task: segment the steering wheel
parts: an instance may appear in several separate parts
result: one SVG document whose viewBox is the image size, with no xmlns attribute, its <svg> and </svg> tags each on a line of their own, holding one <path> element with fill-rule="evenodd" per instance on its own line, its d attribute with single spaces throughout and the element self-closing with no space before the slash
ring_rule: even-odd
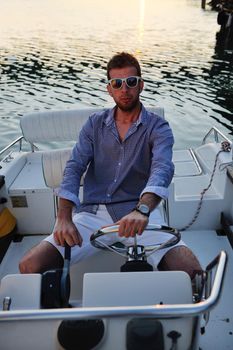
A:
<svg viewBox="0 0 233 350">
<path fill-rule="evenodd" d="M 145 231 L 156 231 L 168 233 L 172 235 L 172 237 L 162 243 L 155 244 L 151 244 L 146 246 L 138 245 L 137 242 L 137 235 L 134 236 L 134 245 L 126 246 L 122 243 L 118 242 L 108 245 L 101 241 L 100 238 L 106 235 L 113 233 L 117 233 L 119 229 L 119 225 L 115 225 L 106 227 L 99 230 L 95 232 L 91 235 L 90 240 L 91 244 L 95 247 L 101 249 L 109 250 L 128 258 L 128 259 L 139 260 L 146 258 L 158 250 L 174 246 L 180 241 L 181 237 L 180 232 L 176 229 L 168 226 L 153 224 L 148 224 Z"/>
</svg>

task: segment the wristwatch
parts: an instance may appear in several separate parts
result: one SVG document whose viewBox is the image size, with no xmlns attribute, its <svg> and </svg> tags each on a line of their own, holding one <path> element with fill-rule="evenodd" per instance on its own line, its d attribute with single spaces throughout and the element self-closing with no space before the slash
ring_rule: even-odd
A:
<svg viewBox="0 0 233 350">
<path fill-rule="evenodd" d="M 150 214 L 150 210 L 149 207 L 145 204 L 140 204 L 140 203 L 135 207 L 134 211 L 135 210 L 141 213 L 141 214 L 147 216 L 148 218 Z"/>
</svg>

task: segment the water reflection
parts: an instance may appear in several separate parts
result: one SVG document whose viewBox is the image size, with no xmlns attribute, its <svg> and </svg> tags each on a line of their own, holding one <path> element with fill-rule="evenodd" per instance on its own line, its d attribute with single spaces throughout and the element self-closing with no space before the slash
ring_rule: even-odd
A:
<svg viewBox="0 0 233 350">
<path fill-rule="evenodd" d="M 214 61 L 209 73 L 209 78 L 213 83 L 215 87 L 216 95 L 216 100 L 219 105 L 223 107 L 222 116 L 229 121 L 231 125 L 226 124 L 228 123 L 223 123 L 224 126 L 230 130 L 230 135 L 233 134 L 232 122 L 233 122 L 233 70 L 233 35 L 228 36 L 220 30 L 216 34 L 216 40 L 215 53 L 213 56 Z M 225 111 L 228 109 L 229 113 Z"/>
<path fill-rule="evenodd" d="M 22 114 L 33 110 L 74 108 L 75 105 L 89 105 L 102 106 L 111 105 L 111 100 L 106 92 L 105 66 L 108 60 L 116 51 L 126 50 L 135 53 L 141 62 L 145 81 L 145 90 L 142 95 L 144 104 L 165 106 L 166 116 L 174 131 L 178 149 L 191 143 L 199 143 L 202 136 L 213 124 L 225 133 L 232 136 L 232 115 L 233 111 L 232 98 L 232 48 L 226 48 L 219 35 L 215 36 L 219 29 L 215 13 L 209 11 L 203 12 L 195 0 L 167 0 L 163 2 L 156 0 L 120 0 L 110 6 L 103 0 L 70 0 L 66 2 L 52 0 L 44 1 L 10 0 L 2 5 L 0 16 L 0 119 L 1 131 L 0 148 L 7 144 L 11 139 L 18 135 L 18 122 Z M 23 7 L 28 16 L 21 16 L 15 12 Z M 6 22 L 10 13 L 14 21 Z"/>
<path fill-rule="evenodd" d="M 139 42 L 142 43 L 143 41 L 145 18 L 145 0 L 139 0 L 139 21 L 138 28 Z"/>
</svg>

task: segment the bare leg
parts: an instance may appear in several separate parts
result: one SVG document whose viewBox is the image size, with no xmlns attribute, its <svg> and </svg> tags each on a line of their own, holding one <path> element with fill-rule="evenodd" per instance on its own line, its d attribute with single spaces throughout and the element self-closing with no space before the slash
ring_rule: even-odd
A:
<svg viewBox="0 0 233 350">
<path fill-rule="evenodd" d="M 42 241 L 25 254 L 25 255 L 21 260 L 19 264 L 19 269 L 21 273 L 42 273 L 48 270 L 58 268 L 63 268 L 63 259 L 61 255 L 57 249 L 53 245 L 46 241 Z"/>
<path fill-rule="evenodd" d="M 197 258 L 189 248 L 184 246 L 178 246 L 180 247 L 175 247 L 167 252 L 161 260 L 158 266 L 158 269 L 161 270 L 165 271 L 170 270 L 175 270 L 184 271 L 188 273 L 192 280 L 195 276 L 197 271 L 202 271 L 201 265 L 200 264 Z"/>
</svg>

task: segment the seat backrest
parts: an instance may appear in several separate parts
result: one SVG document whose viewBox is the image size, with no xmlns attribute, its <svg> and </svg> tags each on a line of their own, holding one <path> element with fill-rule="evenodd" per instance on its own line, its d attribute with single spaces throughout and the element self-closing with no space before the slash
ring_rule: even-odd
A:
<svg viewBox="0 0 233 350">
<path fill-rule="evenodd" d="M 66 163 L 69 159 L 71 155 L 71 148 L 67 148 L 65 149 L 61 149 L 48 151 L 44 151 L 42 154 L 42 168 L 45 182 L 46 186 L 50 187 L 50 188 L 54 189 L 59 187 L 63 177 L 63 174 Z"/>
<path fill-rule="evenodd" d="M 99 108 L 87 108 L 85 109 L 63 110 L 55 111 L 35 112 L 24 115 L 20 120 L 20 124 L 22 132 L 24 137 L 27 141 L 32 143 L 37 142 L 60 141 L 75 141 L 82 126 L 86 121 L 91 114 L 100 110 Z"/>
<path fill-rule="evenodd" d="M 24 136 L 25 140 L 31 143 L 38 142 L 65 141 L 76 141 L 80 130 L 83 125 L 91 114 L 105 109 L 103 108 L 94 107 L 92 108 L 84 108 L 69 110 L 37 112 L 26 114 L 20 119 L 20 124 L 23 136 Z M 148 110 L 152 111 L 158 115 L 164 118 L 164 109 L 159 107 L 149 107 Z"/>
</svg>

